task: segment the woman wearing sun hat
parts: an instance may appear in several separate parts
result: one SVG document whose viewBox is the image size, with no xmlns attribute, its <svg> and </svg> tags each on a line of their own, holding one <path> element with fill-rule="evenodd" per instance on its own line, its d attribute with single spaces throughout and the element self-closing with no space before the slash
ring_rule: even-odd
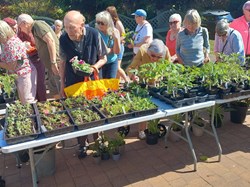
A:
<svg viewBox="0 0 250 187">
<path fill-rule="evenodd" d="M 168 48 L 171 56 L 171 60 L 174 62 L 177 61 L 176 50 L 176 39 L 178 34 L 183 28 L 181 26 L 182 19 L 180 15 L 176 13 L 174 14 L 172 14 L 169 18 L 169 26 L 170 28 L 168 32 L 167 31 L 166 40 L 166 45 Z"/>
<path fill-rule="evenodd" d="M 135 55 L 143 44 L 149 43 L 152 41 L 153 37 L 153 29 L 150 23 L 146 20 L 147 14 L 145 10 L 141 9 L 137 9 L 134 13 L 130 14 L 135 16 L 135 20 L 137 24 L 137 28 L 136 26 L 134 37 L 133 35 L 134 42 L 133 44 L 129 44 L 128 47 L 129 48 L 133 48 L 133 51 Z"/>
</svg>

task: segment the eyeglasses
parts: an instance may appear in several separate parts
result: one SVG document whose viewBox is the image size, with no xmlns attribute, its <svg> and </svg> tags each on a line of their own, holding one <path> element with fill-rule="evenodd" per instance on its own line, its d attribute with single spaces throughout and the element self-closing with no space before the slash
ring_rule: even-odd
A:
<svg viewBox="0 0 250 187">
<path fill-rule="evenodd" d="M 226 33 L 222 34 L 218 34 L 219 37 L 224 37 L 228 34 Z"/>
<path fill-rule="evenodd" d="M 250 12 L 250 9 L 243 9 L 245 10 L 249 12 Z"/>
<path fill-rule="evenodd" d="M 95 22 L 99 25 L 103 25 L 101 26 L 107 25 L 105 23 L 101 21 L 100 21 Z"/>
<path fill-rule="evenodd" d="M 180 21 L 172 21 L 174 22 L 169 22 L 170 25 L 175 24 L 176 24 Z"/>
<path fill-rule="evenodd" d="M 158 56 L 154 54 L 151 53 L 150 56 L 153 58 L 158 58 L 156 59 L 164 58 L 162 56 Z"/>
</svg>

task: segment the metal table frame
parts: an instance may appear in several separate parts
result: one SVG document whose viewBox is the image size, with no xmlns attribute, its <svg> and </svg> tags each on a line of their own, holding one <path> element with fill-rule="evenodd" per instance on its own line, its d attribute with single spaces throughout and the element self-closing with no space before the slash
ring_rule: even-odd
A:
<svg viewBox="0 0 250 187">
<path fill-rule="evenodd" d="M 193 107 L 188 106 L 187 108 L 183 107 L 176 110 L 166 110 L 166 117 L 168 117 L 172 116 L 176 114 L 184 113 L 185 117 L 185 120 L 184 125 L 181 124 L 171 119 L 169 120 L 181 127 L 184 128 L 185 134 L 186 135 L 185 137 L 173 131 L 171 132 L 175 134 L 175 135 L 179 137 L 188 143 L 189 147 L 190 148 L 194 163 L 194 171 L 198 170 L 197 169 L 197 159 L 190 135 L 190 133 L 189 129 L 191 125 L 188 118 L 189 118 L 188 112 L 205 109 L 205 108 L 212 107 L 212 111 L 210 124 L 212 128 L 212 131 L 206 130 L 208 129 L 203 129 L 206 133 L 214 137 L 218 148 L 218 162 L 220 162 L 222 153 L 222 150 L 217 133 L 213 122 L 214 122 L 215 102 L 216 101 L 211 101 L 207 102 L 198 104 L 192 105 Z M 167 145 L 167 136 L 169 135 L 170 131 L 169 129 L 165 138 L 165 145 Z"/>
<path fill-rule="evenodd" d="M 134 124 L 150 120 L 168 117 L 175 114 L 184 113 L 186 114 L 185 130 L 187 137 L 187 141 L 191 150 L 194 161 L 194 170 L 196 170 L 196 166 L 197 160 L 195 153 L 189 133 L 188 128 L 189 126 L 187 118 L 187 112 L 197 110 L 215 106 L 215 101 L 210 101 L 196 104 L 179 108 L 174 108 L 156 99 L 152 99 L 154 103 L 160 107 L 157 113 L 151 115 L 135 118 L 130 119 L 100 126 L 88 129 L 76 131 L 52 137 L 39 139 L 17 144 L 3 146 L 1 149 L 3 153 L 11 153 L 22 150 L 28 149 L 30 158 L 30 164 L 32 176 L 33 186 L 37 186 L 37 177 L 35 168 L 34 155 L 34 148 L 40 146 L 53 144 L 60 141 L 74 138 L 99 132 L 117 128 L 120 127 Z M 213 134 L 211 133 L 215 138 L 219 149 L 219 159 L 220 161 L 222 150 L 221 152 L 221 148 L 216 131 L 212 122 L 211 125 L 213 130 Z M 213 118 L 214 114 L 214 109 L 211 117 Z M 45 151 L 44 155 L 47 152 Z"/>
</svg>

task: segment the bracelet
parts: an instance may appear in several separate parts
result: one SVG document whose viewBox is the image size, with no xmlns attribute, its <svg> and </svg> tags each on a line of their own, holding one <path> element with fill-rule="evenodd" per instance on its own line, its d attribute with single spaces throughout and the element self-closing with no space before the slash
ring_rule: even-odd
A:
<svg viewBox="0 0 250 187">
<path fill-rule="evenodd" d="M 57 62 L 55 61 L 51 61 L 51 64 L 57 64 Z"/>
<path fill-rule="evenodd" d="M 99 72 L 98 68 L 94 67 L 96 66 L 90 66 L 94 69 L 95 69 L 98 74 Z"/>
</svg>

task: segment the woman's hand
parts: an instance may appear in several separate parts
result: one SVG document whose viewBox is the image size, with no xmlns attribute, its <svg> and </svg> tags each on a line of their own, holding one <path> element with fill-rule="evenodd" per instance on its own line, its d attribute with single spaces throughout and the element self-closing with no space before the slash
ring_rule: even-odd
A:
<svg viewBox="0 0 250 187">
<path fill-rule="evenodd" d="M 120 33 L 118 29 L 114 29 L 112 33 L 112 38 L 113 36 L 114 40 L 116 39 L 120 39 Z"/>
<path fill-rule="evenodd" d="M 15 62 L 6 63 L 6 69 L 8 70 L 15 71 L 16 70 L 17 62 L 18 61 L 13 61 Z"/>
</svg>

